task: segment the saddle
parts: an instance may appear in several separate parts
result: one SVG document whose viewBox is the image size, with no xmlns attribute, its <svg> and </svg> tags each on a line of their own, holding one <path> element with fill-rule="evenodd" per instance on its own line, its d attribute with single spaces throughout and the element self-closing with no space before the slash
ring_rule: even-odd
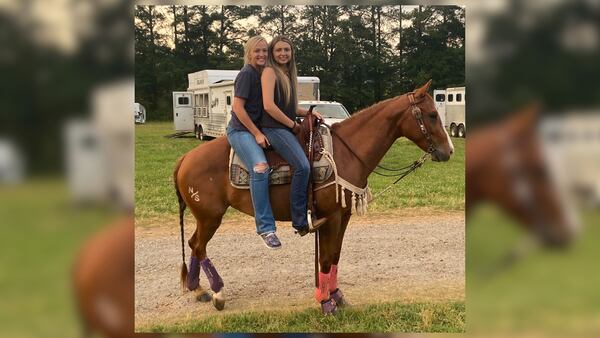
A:
<svg viewBox="0 0 600 338">
<path fill-rule="evenodd" d="M 320 125 L 319 128 L 315 128 L 313 132 L 313 176 L 312 178 L 314 183 L 322 183 L 332 176 L 333 169 L 330 163 L 321 153 L 322 149 L 332 154 L 333 150 L 331 133 L 327 127 Z M 275 150 L 269 149 L 264 151 L 271 171 L 269 175 L 269 185 L 289 184 L 293 175 L 293 169 L 285 159 L 278 153 Z M 234 187 L 240 189 L 249 189 L 249 171 L 231 147 L 230 153 L 229 170 L 230 183 Z M 308 119 L 304 119 L 301 125 L 301 131 L 297 136 L 299 142 L 302 146 L 307 157 L 310 137 Z"/>
</svg>

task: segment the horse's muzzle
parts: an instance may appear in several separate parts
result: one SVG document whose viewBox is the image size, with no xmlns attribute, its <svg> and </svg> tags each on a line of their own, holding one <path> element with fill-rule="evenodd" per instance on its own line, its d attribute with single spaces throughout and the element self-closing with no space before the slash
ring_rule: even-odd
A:
<svg viewBox="0 0 600 338">
<path fill-rule="evenodd" d="M 451 155 L 451 152 L 448 152 L 440 151 L 438 148 L 431 153 L 431 158 L 433 161 L 440 162 L 444 162 L 449 160 Z"/>
</svg>

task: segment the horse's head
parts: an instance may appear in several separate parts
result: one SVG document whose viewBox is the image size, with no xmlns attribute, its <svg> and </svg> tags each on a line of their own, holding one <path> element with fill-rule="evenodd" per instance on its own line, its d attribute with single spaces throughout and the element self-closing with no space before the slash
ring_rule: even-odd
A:
<svg viewBox="0 0 600 338">
<path fill-rule="evenodd" d="M 488 200 L 495 202 L 518 220 L 526 228 L 540 239 L 544 245 L 552 247 L 562 247 L 570 243 L 575 236 L 579 227 L 574 211 L 563 197 L 558 189 L 553 173 L 545 158 L 541 140 L 537 131 L 538 106 L 533 104 L 503 123 L 494 133 L 490 133 L 488 141 L 490 145 L 497 144 L 496 149 L 489 148 L 492 153 L 484 154 L 489 156 L 483 174 L 485 178 L 482 188 Z"/>
<path fill-rule="evenodd" d="M 432 81 L 430 79 L 425 85 L 415 90 L 412 94 L 408 93 L 409 106 L 405 113 L 400 125 L 402 135 L 408 138 L 425 151 L 431 152 L 432 161 L 448 161 L 454 150 L 454 147 L 451 140 L 442 123 L 442 121 L 436 109 L 433 98 L 427 93 Z M 413 96 L 415 102 L 412 102 L 411 96 Z"/>
</svg>

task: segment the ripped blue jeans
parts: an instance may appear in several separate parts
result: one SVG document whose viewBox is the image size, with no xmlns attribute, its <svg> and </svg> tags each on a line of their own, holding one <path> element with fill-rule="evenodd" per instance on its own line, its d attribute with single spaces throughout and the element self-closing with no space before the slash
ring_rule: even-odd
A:
<svg viewBox="0 0 600 338">
<path fill-rule="evenodd" d="M 230 144 L 245 165 L 249 172 L 250 178 L 250 189 L 255 216 L 256 228 L 258 235 L 270 232 L 275 232 L 276 228 L 275 222 L 269 198 L 269 169 L 264 151 L 256 142 L 255 138 L 250 132 L 243 130 L 236 130 L 227 126 L 227 137 Z M 261 167 L 256 166 L 260 164 L 265 164 Z"/>
</svg>

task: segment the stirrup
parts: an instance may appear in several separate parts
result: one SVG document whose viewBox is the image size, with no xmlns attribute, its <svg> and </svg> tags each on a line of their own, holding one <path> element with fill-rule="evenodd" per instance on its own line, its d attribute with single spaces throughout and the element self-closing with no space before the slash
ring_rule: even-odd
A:
<svg viewBox="0 0 600 338">
<path fill-rule="evenodd" d="M 317 231 L 322 225 L 326 223 L 327 219 L 328 218 L 323 218 L 317 219 L 315 223 L 313 223 L 312 213 L 311 210 L 307 210 L 308 230 L 309 233 L 313 233 Z"/>
</svg>

